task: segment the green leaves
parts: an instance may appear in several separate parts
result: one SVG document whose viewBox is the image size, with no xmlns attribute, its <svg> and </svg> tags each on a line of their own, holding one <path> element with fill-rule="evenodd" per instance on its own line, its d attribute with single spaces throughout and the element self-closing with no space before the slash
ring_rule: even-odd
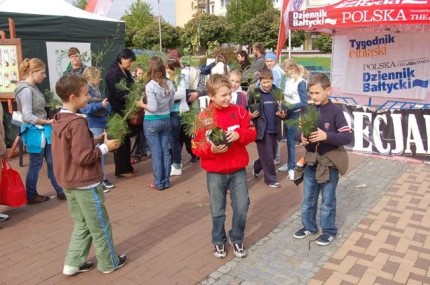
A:
<svg viewBox="0 0 430 285">
<path fill-rule="evenodd" d="M 319 117 L 319 112 L 314 105 L 309 105 L 305 113 L 301 115 L 299 119 L 297 120 L 287 120 L 283 121 L 288 125 L 286 126 L 297 126 L 298 130 L 303 133 L 304 137 L 309 137 L 312 132 L 317 130 L 317 126 Z"/>
<path fill-rule="evenodd" d="M 44 95 L 46 103 L 46 107 L 52 110 L 54 110 L 62 106 L 62 102 L 56 94 L 48 89 L 45 89 L 44 91 Z"/>
<path fill-rule="evenodd" d="M 131 87 L 128 87 L 125 80 L 121 80 L 116 86 L 119 90 L 128 92 L 125 105 L 122 116 L 117 113 L 110 116 L 108 120 L 107 127 L 107 134 L 110 139 L 117 139 L 122 142 L 126 135 L 130 132 L 127 120 L 129 119 L 139 111 L 139 107 L 136 105 L 137 101 L 138 101 L 145 97 L 145 84 L 138 82 L 134 83 Z"/>
</svg>

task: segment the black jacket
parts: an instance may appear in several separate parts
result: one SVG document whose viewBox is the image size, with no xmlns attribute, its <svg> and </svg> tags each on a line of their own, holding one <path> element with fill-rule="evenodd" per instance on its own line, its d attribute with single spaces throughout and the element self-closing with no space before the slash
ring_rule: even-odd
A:
<svg viewBox="0 0 430 285">
<path fill-rule="evenodd" d="M 130 88 L 134 82 L 131 73 L 128 71 L 123 72 L 120 68 L 118 63 L 114 62 L 111 66 L 106 73 L 105 78 L 105 94 L 112 108 L 112 113 L 122 113 L 125 107 L 126 98 L 129 92 L 125 90 L 120 90 L 116 85 L 123 80 L 128 88 Z"/>
</svg>

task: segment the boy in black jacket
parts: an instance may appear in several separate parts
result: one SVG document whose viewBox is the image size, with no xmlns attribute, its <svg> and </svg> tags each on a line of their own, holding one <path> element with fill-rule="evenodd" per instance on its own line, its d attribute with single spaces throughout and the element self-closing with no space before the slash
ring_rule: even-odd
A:
<svg viewBox="0 0 430 285">
<path fill-rule="evenodd" d="M 318 228 L 316 222 L 316 218 L 319 194 L 321 193 L 322 201 L 320 212 L 320 224 L 322 229 L 322 233 L 315 242 L 322 246 L 330 245 L 337 233 L 337 229 L 335 224 L 336 214 L 336 188 L 338 183 L 339 175 L 346 172 L 348 165 L 348 156 L 342 146 L 348 144 L 352 141 L 352 134 L 341 109 L 332 103 L 329 99 L 331 90 L 329 78 L 324 74 L 318 74 L 311 78 L 308 84 L 309 88 L 309 93 L 320 114 L 317 127 L 317 131 L 312 132 L 308 139 L 301 134 L 301 139 L 307 151 L 305 158 L 307 164 L 304 171 L 304 195 L 302 203 L 301 210 L 303 228 L 294 233 L 294 238 L 301 239 L 318 232 Z"/>
</svg>

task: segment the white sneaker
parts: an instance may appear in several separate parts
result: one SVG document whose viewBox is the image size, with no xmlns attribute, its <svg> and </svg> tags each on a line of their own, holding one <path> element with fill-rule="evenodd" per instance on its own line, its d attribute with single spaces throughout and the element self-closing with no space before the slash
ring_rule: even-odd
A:
<svg viewBox="0 0 430 285">
<path fill-rule="evenodd" d="M 292 181 L 294 181 L 294 170 L 290 169 L 289 171 L 288 169 L 288 179 Z"/>
<path fill-rule="evenodd" d="M 1 213 L 0 214 L 0 221 L 5 221 L 10 217 L 8 215 Z"/>
<path fill-rule="evenodd" d="M 282 165 L 282 166 L 278 168 L 278 171 L 283 172 L 287 172 L 288 170 L 288 164 L 286 164 Z"/>
<path fill-rule="evenodd" d="M 171 171 L 170 176 L 181 176 L 182 174 L 182 170 L 181 168 L 177 169 L 172 165 L 171 167 Z"/>
<path fill-rule="evenodd" d="M 280 164 L 280 158 L 275 158 L 274 163 L 275 166 Z"/>
</svg>

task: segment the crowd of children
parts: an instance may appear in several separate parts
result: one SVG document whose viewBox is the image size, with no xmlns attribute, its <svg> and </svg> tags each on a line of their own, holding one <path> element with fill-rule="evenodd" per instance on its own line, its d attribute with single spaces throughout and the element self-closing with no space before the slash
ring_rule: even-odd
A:
<svg viewBox="0 0 430 285">
<path fill-rule="evenodd" d="M 35 86 L 45 78 L 45 66 L 36 59 L 31 59 L 40 67 L 27 70 L 25 84 L 29 91 L 17 90 L 18 106 L 23 113 L 28 124 L 52 125 L 52 150 L 55 166 L 52 170 L 51 143 L 47 144 L 41 154 L 30 156 L 30 166 L 35 164 L 34 175 L 27 179 L 29 204 L 48 200 L 37 193 L 35 185 L 43 156 L 48 162 L 48 168 L 53 171 L 50 177 L 59 199 L 67 199 L 70 214 L 75 224 L 62 272 L 69 276 L 95 268 L 95 264 L 86 260 L 91 244 L 94 243 L 98 271 L 109 273 L 123 266 L 128 256 L 118 255 L 113 244 L 112 230 L 104 203 L 104 194 L 115 186 L 108 180 L 104 167 L 104 155 L 114 150 L 115 177 L 133 177 L 135 172 L 132 165 L 130 136 L 121 141 L 108 139 L 105 132 L 109 113 L 124 114 L 127 91 L 119 88 L 118 83 L 123 82 L 129 87 L 135 84 L 145 84 L 144 97 L 135 103 L 144 113 L 137 147 L 142 150 L 149 146 L 151 156 L 153 180 L 148 187 L 160 191 L 173 187 L 169 177 L 182 175 L 182 148 L 185 143 L 193 164 L 199 161 L 206 173 L 212 220 L 212 241 L 216 258 L 223 258 L 227 255 L 226 242 L 230 243 L 236 257 L 245 257 L 247 253 L 244 243 L 246 220 L 250 202 L 248 191 L 246 168 L 250 160 L 246 145 L 256 142 L 258 157 L 252 162 L 252 175 L 256 178 L 263 174 L 265 184 L 273 188 L 281 188 L 275 167 L 279 141 L 287 139 L 288 161 L 279 171 L 288 171 L 288 178 L 294 181 L 295 146 L 298 141 L 304 144 L 307 152 L 304 159 L 304 196 L 302 204 L 302 217 L 303 227 L 294 234 L 295 238 L 301 239 L 318 232 L 316 218 L 318 195 L 322 193 L 321 220 L 322 235 L 316 240 L 319 245 L 329 245 L 337 234 L 335 222 L 336 210 L 335 191 L 339 174 L 345 173 L 347 157 L 342 147 L 352 139 L 349 127 L 342 113 L 330 100 L 330 82 L 327 76 L 319 74 L 308 80 L 304 69 L 292 60 L 287 60 L 281 68 L 275 53 L 264 53 L 264 47 L 258 43 L 253 46 L 256 60 L 252 66 L 242 51 L 236 54 L 242 59 L 241 66 L 248 69 L 244 73 L 239 69 L 229 70 L 225 61 L 219 59 L 215 65 L 222 63 L 224 67 L 214 70 L 210 76 L 202 76 L 194 69 L 183 65 L 179 51 L 172 49 L 166 61 L 156 56 L 150 58 L 147 67 L 138 66 L 131 72 L 136 56 L 129 48 L 122 51 L 105 75 L 106 87 L 104 94 L 100 91 L 101 73 L 99 68 L 78 66 L 75 58 L 80 52 L 75 48 L 70 48 L 71 65 L 56 85 L 56 92 L 63 102 L 62 110 L 52 119 L 47 119 L 46 114 L 38 110 L 46 104 Z M 285 119 L 298 119 L 308 102 L 308 91 L 320 114 L 317 130 L 307 137 L 302 134 L 297 139 L 297 128 L 282 124 Z M 185 130 L 181 115 L 188 112 L 198 97 L 208 94 L 210 104 L 196 118 L 201 118 L 208 109 L 213 116 L 196 130 L 193 139 Z M 210 140 L 206 124 L 214 124 L 225 132 L 225 142 L 218 144 Z M 231 230 L 225 231 L 226 199 L 230 196 L 233 213 Z M 254 82 L 247 90 L 242 90 L 243 74 L 250 74 Z M 259 106 L 254 112 L 247 109 L 250 96 L 258 98 Z M 27 97 L 39 98 L 41 106 L 26 106 Z"/>
</svg>

